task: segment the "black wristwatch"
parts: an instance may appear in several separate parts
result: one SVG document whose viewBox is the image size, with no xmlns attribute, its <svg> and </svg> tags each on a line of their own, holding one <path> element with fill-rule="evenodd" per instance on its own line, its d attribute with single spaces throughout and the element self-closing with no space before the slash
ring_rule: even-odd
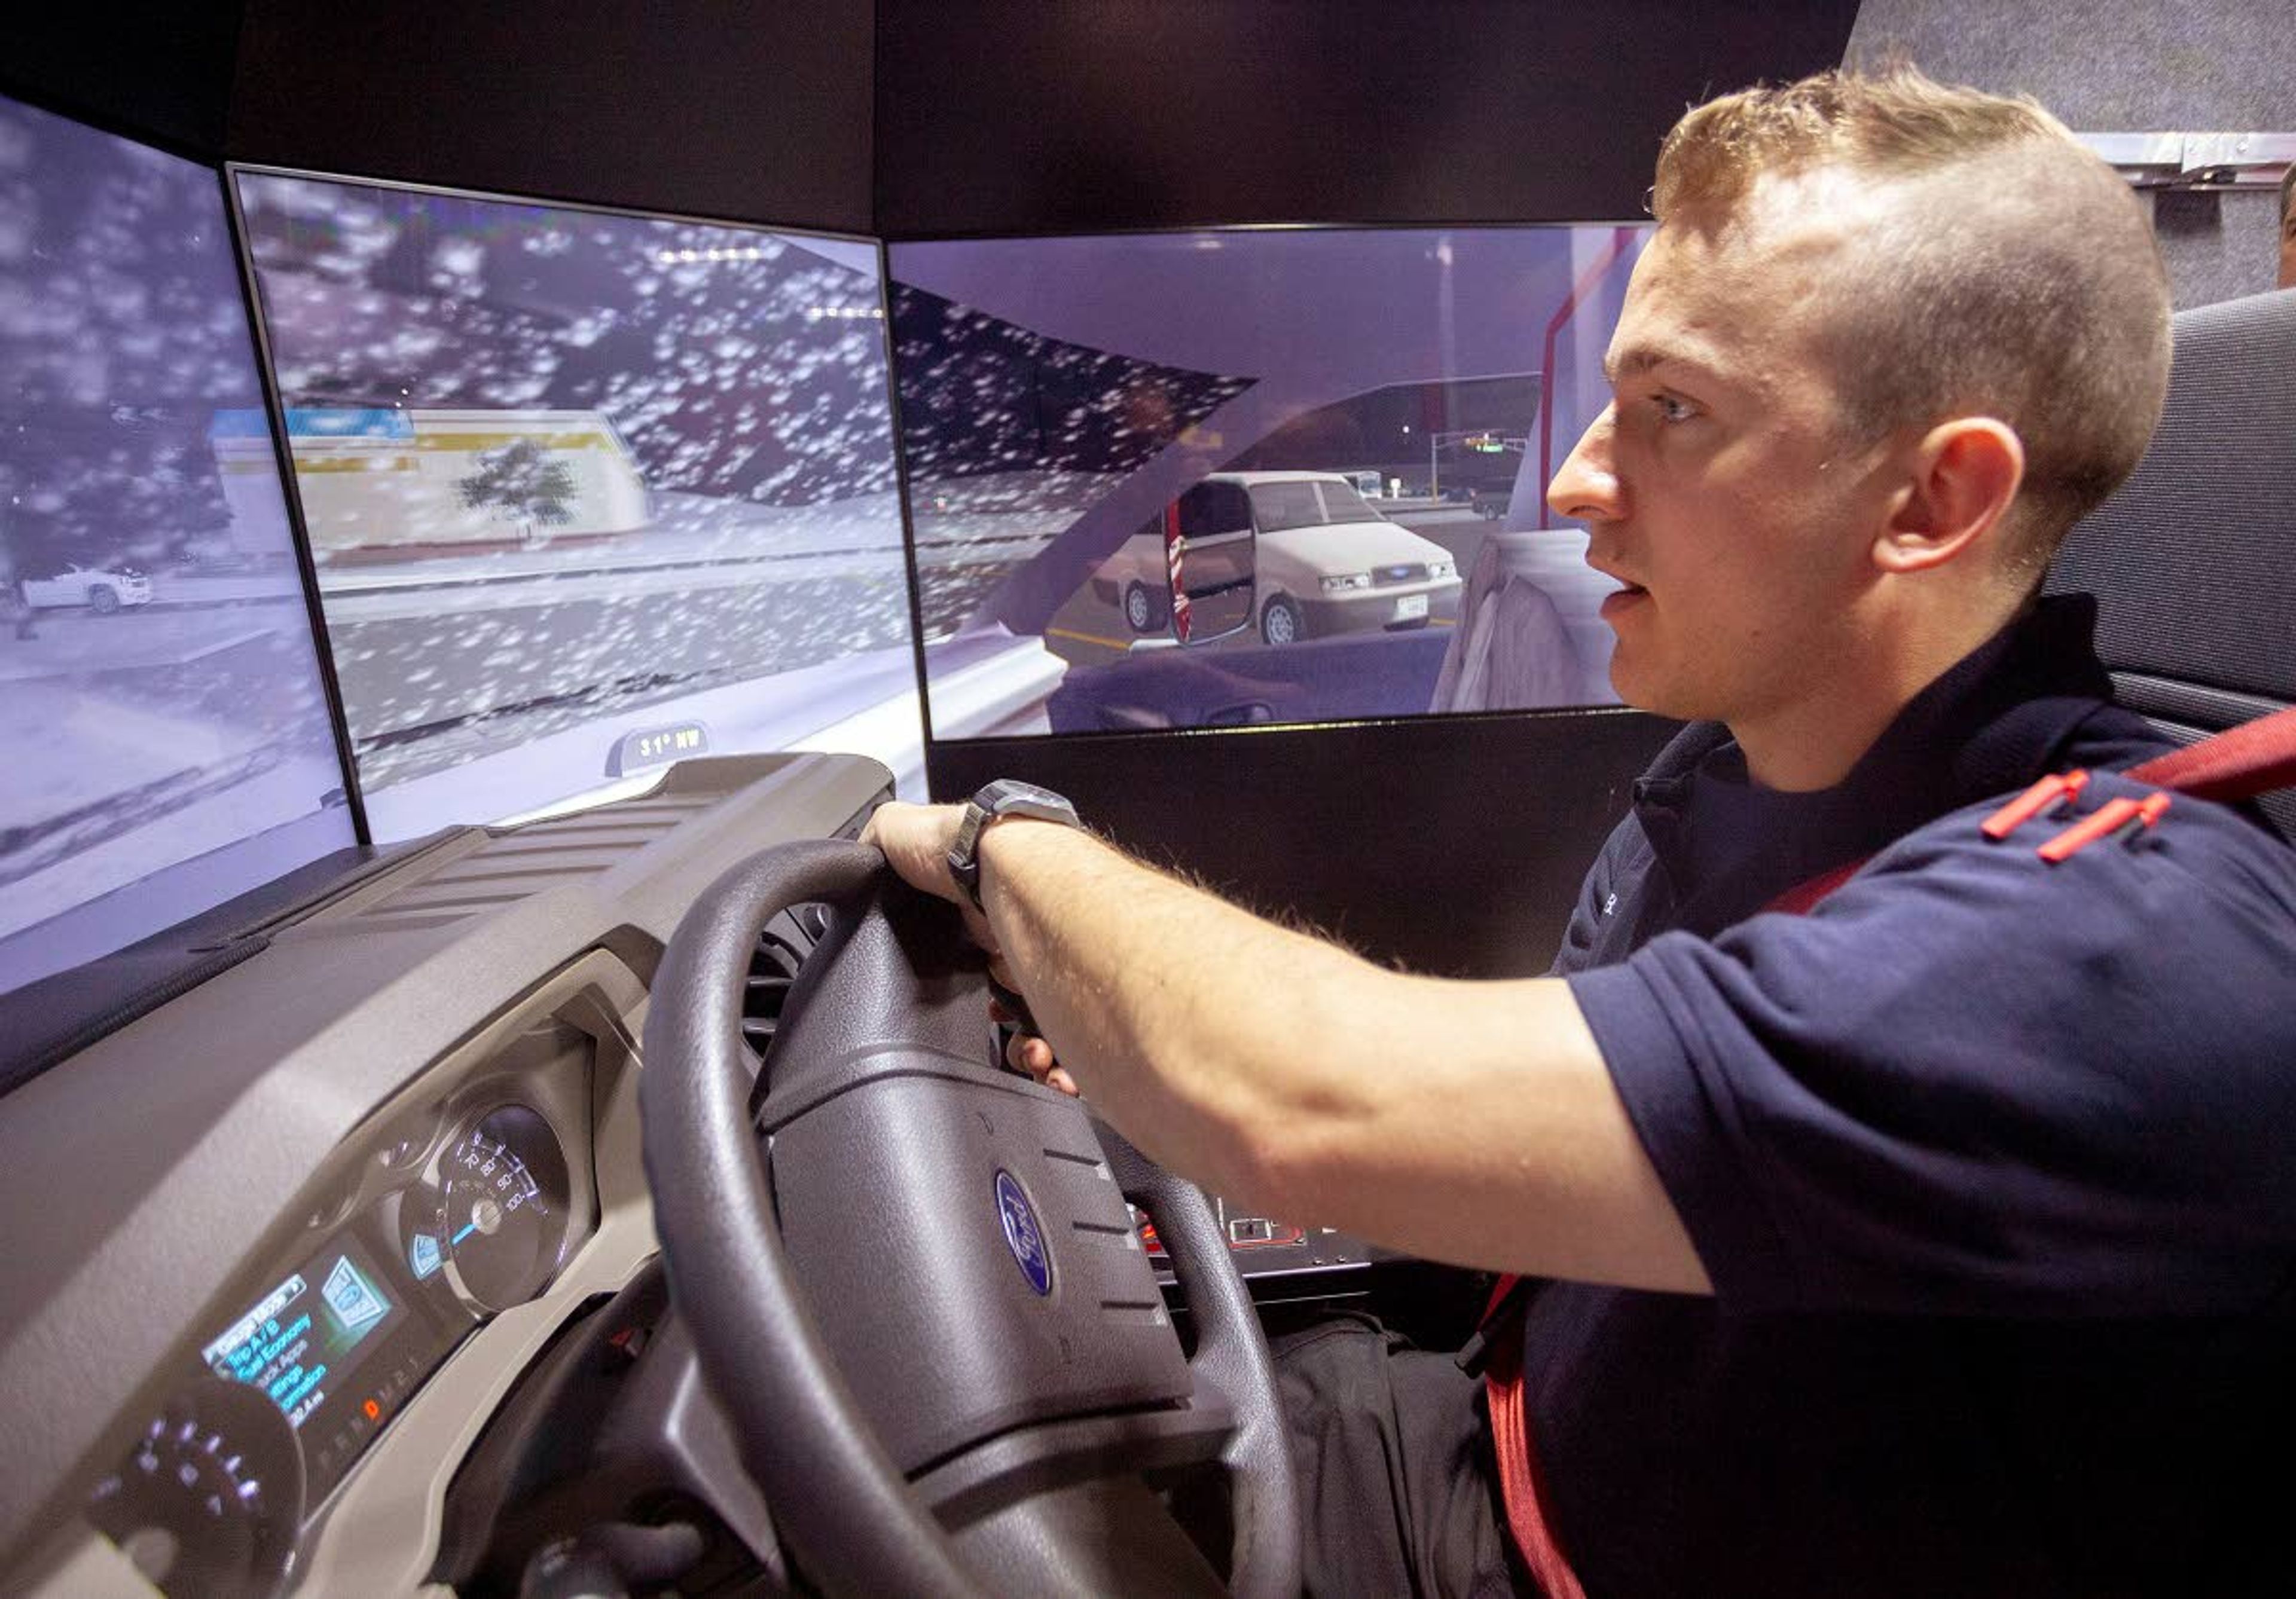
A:
<svg viewBox="0 0 2296 1599">
<path fill-rule="evenodd" d="M 1073 828 L 1082 827 L 1075 809 L 1067 798 L 1020 780 L 1000 779 L 983 786 L 968 803 L 947 858 L 953 879 L 977 908 L 982 908 L 980 884 L 980 866 L 978 851 L 980 834 L 988 823 L 1003 816 L 1016 816 L 1056 822 Z"/>
</svg>

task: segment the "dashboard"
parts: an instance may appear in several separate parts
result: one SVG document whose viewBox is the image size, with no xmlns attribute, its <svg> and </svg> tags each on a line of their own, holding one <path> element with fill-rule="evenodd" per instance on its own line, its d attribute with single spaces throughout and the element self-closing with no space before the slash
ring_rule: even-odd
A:
<svg viewBox="0 0 2296 1599">
<path fill-rule="evenodd" d="M 882 767 L 857 758 L 787 754 L 685 763 L 646 794 L 509 830 L 453 829 L 376 864 L 273 918 L 261 952 L 129 1024 L 0 1100 L 0 1201 L 27 1224 L 0 1279 L 0 1374 L 17 1427 L 0 1476 L 0 1588 L 48 1595 L 416 1592 L 432 1584 L 450 1487 L 505 1398 L 569 1326 L 644 1273 L 658 1252 L 639 1151 L 636 1086 L 647 985 L 670 932 L 702 886 L 759 848 L 854 832 L 890 787 Z"/>
<path fill-rule="evenodd" d="M 852 757 L 785 754 L 684 763 L 647 794 L 506 830 L 454 829 L 334 883 L 266 922 L 261 951 L 122 1028 L 0 1100 L 0 1202 L 27 1225 L 0 1277 L 0 1378 L 19 1425 L 0 1463 L 0 1588 L 44 1599 L 506 1590 L 519 1586 L 495 1538 L 508 1491 L 562 1443 L 545 1404 L 586 1350 L 671 1332 L 668 1322 L 630 1320 L 632 1302 L 666 1313 L 636 1106 L 647 992 L 668 936 L 703 887 L 758 849 L 781 841 L 854 834 L 889 786 L 882 767 Z M 769 1516 L 686 1362 L 659 1410 L 681 1474 L 735 1561 L 772 1578 L 783 1569 Z M 1375 1256 L 1360 1240 L 1220 1209 L 1232 1249 L 1262 1303 L 1330 1295 Z M 752 962 L 750 1034 L 759 1047 L 818 928 L 801 909 L 770 924 Z M 1144 1217 L 1142 1244 L 1168 1289 L 1168 1265 Z"/>
</svg>

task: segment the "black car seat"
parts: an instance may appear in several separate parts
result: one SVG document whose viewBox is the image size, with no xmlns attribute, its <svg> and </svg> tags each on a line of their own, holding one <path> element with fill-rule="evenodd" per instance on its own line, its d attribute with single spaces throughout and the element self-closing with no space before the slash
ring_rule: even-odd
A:
<svg viewBox="0 0 2296 1599">
<path fill-rule="evenodd" d="M 2128 481 L 2069 535 L 2046 583 L 2048 592 L 2090 592 L 2099 602 L 2098 653 L 2112 676 L 2121 701 L 2184 743 L 2296 703 L 2296 289 L 2197 308 L 2175 317 L 2175 361 L 2163 418 L 2147 453 Z M 2296 839 L 2296 790 L 2283 790 L 2259 803 L 2282 834 Z"/>
</svg>

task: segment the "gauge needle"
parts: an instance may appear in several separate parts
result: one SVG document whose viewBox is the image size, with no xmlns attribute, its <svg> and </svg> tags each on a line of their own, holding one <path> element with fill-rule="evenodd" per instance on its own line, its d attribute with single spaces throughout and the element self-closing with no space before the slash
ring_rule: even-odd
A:
<svg viewBox="0 0 2296 1599">
<path fill-rule="evenodd" d="M 477 1230 L 478 1223 L 474 1220 L 468 1223 L 452 1236 L 450 1244 L 458 1244 L 473 1231 Z"/>
</svg>

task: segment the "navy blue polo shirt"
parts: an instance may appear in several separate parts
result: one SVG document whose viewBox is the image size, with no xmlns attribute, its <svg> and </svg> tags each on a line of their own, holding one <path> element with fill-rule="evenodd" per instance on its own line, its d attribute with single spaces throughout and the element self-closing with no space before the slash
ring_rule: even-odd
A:
<svg viewBox="0 0 2296 1599">
<path fill-rule="evenodd" d="M 1715 1284 L 1712 1299 L 1550 1283 L 1526 1311 L 1526 1392 L 1563 1544 L 1592 1595 L 2187 1594 L 2296 1589 L 2296 1550 L 2275 1540 L 2296 1425 L 2296 852 L 2243 812 L 2181 798 L 2142 845 L 2101 842 L 2052 867 L 2034 851 L 2065 824 L 2045 817 L 1992 844 L 1979 822 L 2036 776 L 2080 765 L 2102 772 L 2077 808 L 2144 789 L 2110 774 L 2165 747 L 2141 719 L 2116 708 L 2087 641 L 2095 607 L 2079 596 L 2046 602 L 1919 695 L 1839 787 L 1810 795 L 1758 789 L 1725 729 L 1693 725 L 1660 757 L 1590 875 L 1559 958 L 1639 1134 Z M 1871 862 L 1808 916 L 1759 913 L 1774 897 L 1831 867 Z"/>
</svg>

